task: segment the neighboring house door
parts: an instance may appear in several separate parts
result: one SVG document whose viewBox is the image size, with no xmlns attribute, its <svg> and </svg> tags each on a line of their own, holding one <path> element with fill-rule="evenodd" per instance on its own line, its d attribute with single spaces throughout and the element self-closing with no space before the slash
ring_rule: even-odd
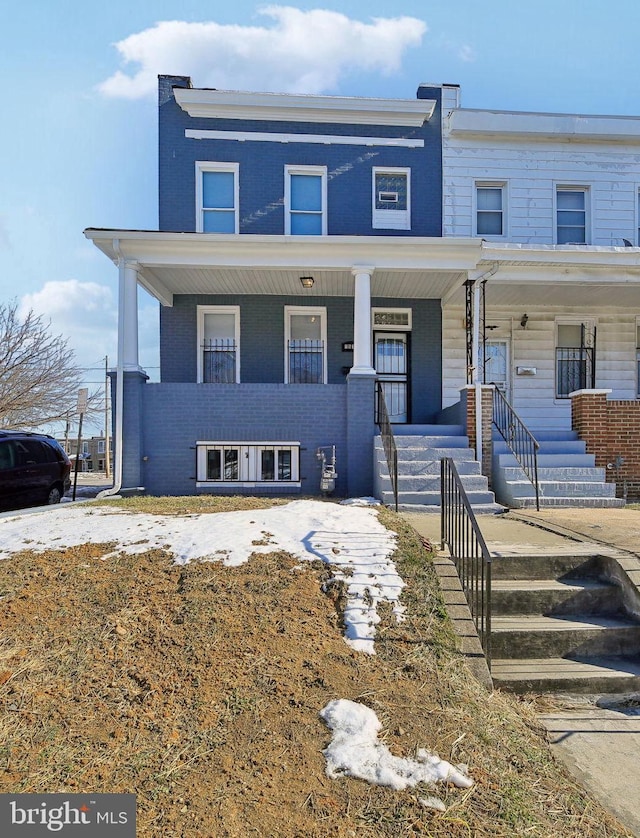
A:
<svg viewBox="0 0 640 838">
<path fill-rule="evenodd" d="M 495 340 L 487 340 L 484 345 L 484 376 L 483 381 L 488 384 L 495 383 L 509 401 L 511 401 L 510 361 L 509 342 L 507 339 L 497 339 Z"/>
<path fill-rule="evenodd" d="M 375 368 L 382 387 L 389 417 L 392 423 L 407 423 L 409 418 L 408 389 L 408 336 L 406 332 L 376 332 L 374 336 L 374 346 Z"/>
</svg>

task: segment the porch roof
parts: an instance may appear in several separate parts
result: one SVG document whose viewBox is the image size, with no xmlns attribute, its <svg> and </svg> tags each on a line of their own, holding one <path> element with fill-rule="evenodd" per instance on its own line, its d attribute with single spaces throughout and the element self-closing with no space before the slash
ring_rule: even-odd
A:
<svg viewBox="0 0 640 838">
<path fill-rule="evenodd" d="M 486 242 L 477 238 L 438 238 L 382 236 L 281 236 L 229 235 L 88 228 L 83 234 L 113 261 L 135 263 L 140 284 L 163 305 L 172 306 L 174 294 L 248 294 L 326 296 L 353 296 L 353 268 L 372 269 L 371 292 L 373 297 L 441 299 L 445 305 L 464 303 L 463 285 L 466 279 L 487 276 L 486 299 L 489 305 L 633 307 L 640 310 L 640 248 L 573 245 L 541 245 Z M 302 290 L 299 279 L 306 274 L 315 278 L 313 288 Z"/>
<path fill-rule="evenodd" d="M 121 260 L 137 264 L 139 283 L 164 305 L 172 306 L 174 294 L 252 294 L 326 296 L 354 296 L 353 269 L 358 268 L 372 269 L 371 292 L 374 297 L 425 298 L 443 299 L 461 288 L 470 270 L 476 269 L 483 245 L 480 239 L 373 236 L 247 236 L 104 229 L 88 228 L 83 234 L 116 264 Z M 299 277 L 310 274 L 316 279 L 312 289 L 302 290 Z"/>
<path fill-rule="evenodd" d="M 479 267 L 494 271 L 486 284 L 486 302 L 491 305 L 516 305 L 545 307 L 566 306 L 608 308 L 630 307 L 640 310 L 640 248 L 575 245 L 554 245 L 508 244 L 484 242 Z"/>
</svg>

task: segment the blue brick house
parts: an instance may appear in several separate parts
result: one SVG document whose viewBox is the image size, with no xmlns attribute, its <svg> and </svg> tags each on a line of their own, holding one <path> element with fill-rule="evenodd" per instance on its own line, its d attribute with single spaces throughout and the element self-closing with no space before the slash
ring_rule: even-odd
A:
<svg viewBox="0 0 640 838">
<path fill-rule="evenodd" d="M 420 85 L 415 99 L 397 100 L 234 92 L 193 88 L 189 77 L 159 77 L 159 230 L 152 231 L 89 229 L 84 232 L 119 268 L 119 336 L 115 426 L 117 482 L 124 489 L 142 488 L 154 494 L 266 492 L 316 494 L 321 490 L 318 449 L 336 446 L 337 463 L 336 495 L 360 495 L 373 493 L 376 383 L 380 381 L 395 426 L 436 423 L 442 412 L 442 307 L 477 270 L 483 244 L 479 238 L 442 239 L 442 106 L 451 92 L 446 86 Z M 160 302 L 161 378 L 151 384 L 138 362 L 137 286 L 141 285 Z"/>
</svg>

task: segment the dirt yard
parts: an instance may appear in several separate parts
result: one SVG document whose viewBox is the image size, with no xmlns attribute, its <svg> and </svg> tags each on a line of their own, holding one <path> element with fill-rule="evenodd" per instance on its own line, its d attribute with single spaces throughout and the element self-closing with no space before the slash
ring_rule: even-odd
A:
<svg viewBox="0 0 640 838">
<path fill-rule="evenodd" d="M 375 657 L 351 651 L 342 638 L 340 587 L 329 585 L 329 596 L 322 591 L 328 571 L 320 562 L 301 565 L 286 554 L 257 555 L 236 569 L 205 561 L 177 567 L 163 550 L 102 560 L 112 544 L 40 553 L 26 551 L 0 563 L 1 628 L 0 665 L 0 792 L 137 792 L 139 836 L 146 838 L 237 838 L 251 835 L 281 838 L 439 836 L 620 838 L 629 834 L 586 797 L 551 756 L 532 709 L 497 693 L 489 695 L 471 679 L 455 648 L 427 556 L 417 537 L 400 519 L 385 513 L 402 538 L 396 562 L 406 583 L 407 622 L 398 625 L 390 614 L 383 615 Z M 467 763 L 475 784 L 469 791 L 448 786 L 397 792 L 352 779 L 328 780 L 322 751 L 331 738 L 318 713 L 335 697 L 363 702 L 376 711 L 384 726 L 384 741 L 396 755 L 411 756 L 422 746 L 453 763 Z M 446 803 L 445 813 L 426 808 L 420 800 L 435 794 Z"/>
</svg>

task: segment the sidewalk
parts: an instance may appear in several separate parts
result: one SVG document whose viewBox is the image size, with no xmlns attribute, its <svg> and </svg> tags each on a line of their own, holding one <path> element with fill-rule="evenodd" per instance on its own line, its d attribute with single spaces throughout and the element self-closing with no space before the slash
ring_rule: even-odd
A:
<svg viewBox="0 0 640 838">
<path fill-rule="evenodd" d="M 587 791 L 618 818 L 632 833 L 640 837 L 640 697 L 636 696 L 548 697 L 545 710 L 539 714 L 540 721 L 547 729 L 552 750 Z M 596 551 L 617 554 L 640 589 L 640 509 L 583 509 L 571 508 L 536 511 L 514 511 L 501 515 L 478 516 L 479 526 L 489 549 L 495 556 L 524 555 L 545 552 L 590 553 Z M 440 515 L 403 514 L 410 524 L 437 548 L 440 544 Z"/>
</svg>

